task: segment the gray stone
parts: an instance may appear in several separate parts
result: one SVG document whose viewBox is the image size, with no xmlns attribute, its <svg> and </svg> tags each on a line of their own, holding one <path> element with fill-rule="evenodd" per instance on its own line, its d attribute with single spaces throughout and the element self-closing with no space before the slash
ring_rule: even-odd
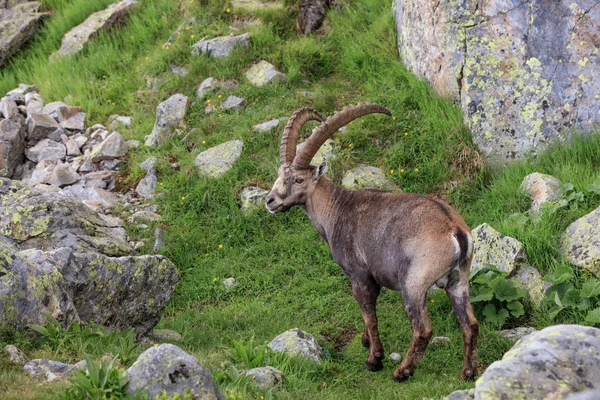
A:
<svg viewBox="0 0 600 400">
<path fill-rule="evenodd" d="M 173 74 L 180 77 L 184 77 L 188 75 L 189 73 L 188 67 L 175 65 L 170 65 L 170 69 Z"/>
<path fill-rule="evenodd" d="M 316 362 L 320 362 L 323 355 L 323 350 L 315 338 L 311 335 L 302 331 L 297 328 L 293 328 L 275 337 L 267 346 L 276 352 L 284 352 L 291 356 L 297 356 L 310 359 Z"/>
<path fill-rule="evenodd" d="M 152 173 L 148 172 L 142 180 L 138 184 L 135 190 L 140 196 L 148 198 L 152 198 L 154 195 L 157 183 L 158 183 L 158 179 L 156 175 Z"/>
<path fill-rule="evenodd" d="M 66 131 L 61 127 L 59 125 L 56 130 L 52 131 L 46 135 L 47 138 L 56 142 L 62 142 L 62 138 Z"/>
<path fill-rule="evenodd" d="M 530 154 L 536 154 L 551 142 L 567 140 L 573 132 L 590 132 L 600 121 L 600 103 L 597 97 L 600 92 L 600 63 L 596 62 L 599 44 L 596 35 L 600 18 L 600 7 L 588 0 L 505 0 L 426 2 L 418 0 L 400 0 L 395 2 L 398 47 L 402 61 L 410 71 L 427 80 L 438 93 L 460 101 L 465 123 L 473 133 L 473 138 L 480 150 L 492 160 L 502 162 Z"/>
<path fill-rule="evenodd" d="M 44 106 L 44 101 L 42 97 L 39 93 L 35 92 L 30 92 L 25 95 L 25 100 L 27 116 L 34 114 L 41 114 Z"/>
<path fill-rule="evenodd" d="M 577 393 L 574 394 L 564 398 L 566 400 L 596 400 L 600 399 L 600 389 L 594 389 L 590 390 L 585 390 L 581 392 Z"/>
<path fill-rule="evenodd" d="M 65 129 L 72 131 L 85 131 L 85 121 L 86 113 L 82 112 L 79 112 L 69 118 L 64 120 L 60 122 L 60 126 Z"/>
<path fill-rule="evenodd" d="M 80 177 L 70 164 L 66 163 L 59 163 L 52 171 L 47 182 L 62 188 L 66 186 L 71 185 L 79 181 Z"/>
<path fill-rule="evenodd" d="M 253 130 L 257 132 L 266 133 L 272 132 L 273 131 L 283 122 L 287 120 L 287 118 L 280 118 L 278 119 L 273 119 L 253 126 Z"/>
<path fill-rule="evenodd" d="M 206 40 L 201 40 L 195 44 L 192 51 L 192 55 L 204 54 L 212 57 L 223 58 L 229 56 L 235 47 L 248 47 L 251 37 L 250 33 L 246 33 L 238 36 L 224 36 Z"/>
<path fill-rule="evenodd" d="M 109 160 L 125 156 L 128 150 L 128 146 L 122 136 L 118 132 L 114 131 L 109 136 L 93 149 L 91 154 L 92 162 L 98 162 L 104 160 Z"/>
<path fill-rule="evenodd" d="M 431 344 L 446 344 L 451 343 L 451 342 L 450 338 L 446 337 L 434 337 L 431 342 Z"/>
<path fill-rule="evenodd" d="M 66 364 L 61 362 L 45 359 L 34 359 L 24 365 L 24 372 L 31 377 L 44 377 L 49 381 L 53 381 L 67 378 L 76 371 L 85 369 L 87 366 L 86 362 L 74 364 Z"/>
<path fill-rule="evenodd" d="M 520 189 L 528 193 L 531 199 L 531 210 L 536 211 L 540 209 L 541 204 L 554 201 L 558 199 L 558 190 L 562 183 L 556 178 L 550 175 L 535 172 L 526 176 L 520 186 Z"/>
<path fill-rule="evenodd" d="M 155 329 L 151 332 L 154 338 L 157 342 L 172 341 L 183 341 L 183 339 L 182 335 L 177 332 L 173 330 L 165 329 Z"/>
<path fill-rule="evenodd" d="M 243 146 L 242 140 L 234 140 L 232 141 L 226 142 L 211 148 L 199 154 L 195 160 L 195 164 L 200 174 L 215 178 L 220 176 L 229 170 L 241 154 Z"/>
<path fill-rule="evenodd" d="M 400 362 L 402 359 L 402 355 L 396 352 L 394 352 L 390 354 L 389 357 L 391 361 Z"/>
<path fill-rule="evenodd" d="M 56 163 L 54 162 L 44 160 L 38 163 L 35 167 L 30 176 L 23 179 L 23 182 L 27 184 L 28 186 L 33 187 L 41 183 L 44 184 L 49 182 L 51 174 L 56 167 Z"/>
<path fill-rule="evenodd" d="M 143 162 L 139 164 L 139 167 L 149 173 L 156 173 L 156 164 L 158 161 L 157 157 L 153 156 L 151 156 Z"/>
<path fill-rule="evenodd" d="M 46 138 L 47 135 L 55 131 L 60 127 L 54 119 L 48 115 L 44 114 L 31 114 L 27 119 L 27 140 L 40 140 Z"/>
<path fill-rule="evenodd" d="M 3 348 L 8 357 L 9 363 L 23 366 L 31 360 L 23 352 L 16 347 L 12 345 L 8 345 Z"/>
<path fill-rule="evenodd" d="M 16 7 L 11 9 L 0 9 L 0 32 L 3 32 L 0 36 L 0 66 L 2 66 L 6 60 L 15 54 L 33 35 L 39 25 L 40 21 L 45 14 L 37 12 L 37 9 L 29 9 L 21 7 Z M 39 8 L 39 3 L 31 1 L 30 5 L 36 4 Z"/>
<path fill-rule="evenodd" d="M 310 164 L 316 166 L 317 166 L 324 162 L 329 162 L 334 156 L 334 148 L 335 144 L 332 139 L 327 139 L 319 149 L 312 159 Z M 386 182 L 385 174 L 380 169 L 373 167 L 364 166 L 364 168 L 362 167 L 355 168 L 352 173 L 367 177 L 367 175 L 374 174 L 378 176 L 383 176 Z M 298 144 L 296 149 L 297 154 L 304 144 L 304 143 Z M 380 178 L 371 177 L 366 180 L 379 180 Z M 389 182 L 384 185 L 385 188 L 394 186 L 389 186 Z"/>
<path fill-rule="evenodd" d="M 25 156 L 30 160 L 37 163 L 44 160 L 49 161 L 58 161 L 64 159 L 66 155 L 66 147 L 62 144 L 49 139 L 43 139 L 34 146 L 25 150 Z"/>
<path fill-rule="evenodd" d="M 164 248 L 165 244 L 165 240 L 167 232 L 162 229 L 157 227 L 156 229 L 155 227 L 155 240 L 153 248 L 153 253 L 157 254 L 158 253 Z"/>
<path fill-rule="evenodd" d="M 501 329 L 500 333 L 502 336 L 510 340 L 515 341 L 516 341 L 520 339 L 525 336 L 529 335 L 533 333 L 538 332 L 536 329 L 529 327 L 516 327 L 518 328 L 502 330 Z"/>
<path fill-rule="evenodd" d="M 526 291 L 528 295 L 528 299 L 535 308 L 542 307 L 547 290 L 553 285 L 548 282 L 543 280 L 541 275 L 537 269 L 529 265 L 521 265 L 510 279 L 514 282 L 515 286 L 520 288 Z"/>
<path fill-rule="evenodd" d="M 25 96 L 29 93 L 36 92 L 38 91 L 36 86 L 22 83 L 20 83 L 18 87 L 9 91 L 5 97 L 16 102 L 17 104 L 24 105 L 25 103 Z"/>
<path fill-rule="evenodd" d="M 245 375 L 250 378 L 252 383 L 263 388 L 271 388 L 284 383 L 284 374 L 276 368 L 269 366 L 264 367 L 260 367 L 251 369 L 246 371 Z"/>
<path fill-rule="evenodd" d="M 60 105 L 56 110 L 56 117 L 58 122 L 61 123 L 66 121 L 73 117 L 82 112 L 82 111 L 81 107 L 77 106 L 72 106 L 65 104 L 64 105 Z"/>
<path fill-rule="evenodd" d="M 561 399 L 572 393 L 590 389 L 599 389 L 600 382 L 597 378 L 600 374 L 600 329 L 575 325 L 555 325 L 531 334 L 521 339 L 503 356 L 502 360 L 492 363 L 477 381 L 475 391 L 475 399 L 550 399 Z"/>
<path fill-rule="evenodd" d="M 473 261 L 471 267 L 471 276 L 488 264 L 490 264 L 510 275 L 521 266 L 527 264 L 527 260 L 522 243 L 515 239 L 504 235 L 494 230 L 489 224 L 484 223 L 472 230 L 474 252 Z"/>
<path fill-rule="evenodd" d="M 117 130 L 122 127 L 130 128 L 132 124 L 132 119 L 130 116 L 112 115 L 111 115 L 108 120 L 108 125 L 113 131 Z"/>
<path fill-rule="evenodd" d="M 153 399 L 164 391 L 170 397 L 177 393 L 183 395 L 186 389 L 191 391 L 192 396 L 203 399 L 226 400 L 220 392 L 209 370 L 203 367 L 194 357 L 172 344 L 163 344 L 150 348 L 141 354 L 133 365 L 124 373 L 131 378 L 126 388 L 132 396 L 138 389 Z"/>
<path fill-rule="evenodd" d="M 66 103 L 59 101 L 55 102 L 52 102 L 45 105 L 42 110 L 42 113 L 50 116 L 56 120 L 57 122 L 61 122 L 59 120 L 59 109 L 62 107 L 69 107 Z"/>
<path fill-rule="evenodd" d="M 23 163 L 24 155 L 26 131 L 22 121 L 8 119 L 0 120 L 0 177 L 12 177 L 17 167 Z"/>
<path fill-rule="evenodd" d="M 145 138 L 145 145 L 152 148 L 158 146 L 162 141 L 166 139 L 169 133 L 169 127 L 181 125 L 186 114 L 188 103 L 188 98 L 181 94 L 176 94 L 158 105 L 156 112 L 156 121 L 152 133 Z"/>
<path fill-rule="evenodd" d="M 245 99 L 235 96 L 228 96 L 226 100 L 221 103 L 220 108 L 222 110 L 229 110 L 231 109 L 237 112 L 241 111 L 246 106 L 246 102 Z"/>
<path fill-rule="evenodd" d="M 561 237 L 560 243 L 560 247 L 565 257 L 571 264 L 584 269 L 590 272 L 600 278 L 600 206 L 595 210 L 573 222 L 566 230 Z"/>
<path fill-rule="evenodd" d="M 132 223 L 141 222 L 155 222 L 160 221 L 162 220 L 162 216 L 158 214 L 151 211 L 145 210 L 135 212 L 132 216 L 130 216 L 128 220 Z"/>
<path fill-rule="evenodd" d="M 230 278 L 226 278 L 223 282 L 224 289 L 227 291 L 229 291 L 235 287 L 236 285 L 237 287 L 237 282 L 235 278 L 231 277 Z"/>
<path fill-rule="evenodd" d="M 282 82 L 287 81 L 287 77 L 282 73 L 277 70 L 273 65 L 264 60 L 261 60 L 246 71 L 245 75 L 249 82 L 254 85 L 260 87 L 264 86 L 270 83 Z"/>
<path fill-rule="evenodd" d="M 109 208 L 114 206 L 119 200 L 117 195 L 99 187 L 92 186 L 72 185 L 73 186 L 68 186 L 61 190 L 60 195 L 80 201 L 89 206 L 97 202 L 100 205 Z M 96 209 L 96 206 L 91 208 Z"/>
<path fill-rule="evenodd" d="M 204 79 L 200 84 L 196 90 L 196 98 L 198 99 L 202 99 L 209 93 L 215 90 L 218 86 L 218 82 L 215 78 L 211 77 Z"/>
<path fill-rule="evenodd" d="M 460 390 L 453 392 L 446 397 L 447 400 L 473 400 L 475 395 L 475 389 L 470 389 Z"/>
<path fill-rule="evenodd" d="M 74 139 L 69 139 L 66 144 L 66 154 L 69 156 L 77 156 L 81 155 L 80 147 L 77 141 L 73 140 Z"/>
<path fill-rule="evenodd" d="M 3 97 L 0 101 L 0 115 L 7 119 L 12 119 L 18 115 L 19 115 L 19 111 L 16 101 L 12 100 L 7 97 Z"/>
<path fill-rule="evenodd" d="M 243 189 L 240 195 L 241 205 L 241 210 L 245 213 L 253 209 L 260 209 L 264 208 L 265 201 L 268 191 L 257 187 L 250 186 Z"/>
<path fill-rule="evenodd" d="M 385 190 L 390 190 L 395 188 L 395 185 L 389 180 L 387 178 L 384 171 L 376 167 L 365 165 L 360 165 L 350 170 L 345 173 L 342 179 L 342 186 L 347 189 L 374 188 Z"/>
<path fill-rule="evenodd" d="M 118 22 L 124 19 L 133 7 L 137 4 L 137 0 L 123 0 L 119 2 L 111 4 L 105 9 L 92 14 L 82 23 L 75 27 L 65 34 L 62 40 L 61 46 L 59 50 L 50 57 L 52 58 L 59 56 L 69 56 L 80 52 L 88 41 L 100 31 L 109 29 Z"/>
</svg>

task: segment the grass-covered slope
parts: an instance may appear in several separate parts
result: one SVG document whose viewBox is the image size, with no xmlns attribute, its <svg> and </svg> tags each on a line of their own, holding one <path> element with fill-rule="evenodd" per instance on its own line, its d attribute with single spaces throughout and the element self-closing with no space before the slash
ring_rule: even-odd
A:
<svg viewBox="0 0 600 400">
<path fill-rule="evenodd" d="M 474 386 L 456 379 L 462 365 L 462 337 L 445 294 L 435 293 L 427 303 L 435 335 L 451 337 L 451 344 L 430 346 L 413 379 L 401 385 L 390 381 L 395 363 L 385 360 L 385 370 L 374 374 L 362 369 L 367 354 L 359 342 L 363 326 L 358 306 L 351 294 L 349 283 L 301 209 L 274 216 L 261 209 L 246 216 L 240 212 L 237 195 L 248 184 L 269 188 L 276 176 L 281 128 L 270 134 L 252 132 L 253 124 L 288 115 L 307 104 L 328 115 L 347 104 L 363 101 L 377 102 L 391 109 L 395 117 L 368 116 L 351 124 L 346 132 L 335 134 L 337 160 L 332 163 L 329 174 L 339 183 L 342 172 L 360 162 L 381 167 L 404 190 L 444 197 L 454 204 L 472 227 L 484 222 L 524 242 L 529 260 L 545 274 L 566 265 L 557 248 L 558 237 L 570 222 L 599 205 L 598 198 L 588 197 L 576 209 L 560 210 L 535 224 L 513 216 L 528 209 L 528 198 L 518 190 L 523 177 L 533 171 L 550 173 L 582 190 L 599 177 L 600 139 L 579 140 L 532 161 L 493 171 L 483 168 L 457 106 L 435 95 L 426 83 L 411 75 L 398 60 L 390 0 L 357 0 L 332 10 L 324 36 L 298 37 L 293 30 L 295 18 L 284 10 L 241 12 L 218 0 L 143 0 L 122 26 L 100 35 L 77 56 L 50 63 L 47 57 L 59 47 L 61 35 L 112 0 L 45 0 L 43 5 L 56 11 L 28 47 L 0 72 L 0 96 L 22 82 L 36 84 L 46 102 L 66 99 L 88 112 L 87 124 L 105 123 L 110 114 L 132 115 L 133 127 L 122 132 L 127 138 L 140 140 L 152 130 L 156 105 L 176 92 L 193 98 L 196 86 L 206 77 L 238 80 L 238 87 L 218 91 L 190 106 L 185 122 L 168 143 L 153 151 L 143 148 L 130 152 L 129 166 L 123 175 L 122 190 L 132 186 L 143 176 L 137 165 L 151 155 L 159 157 L 159 190 L 165 194 L 156 200 L 165 218 L 163 226 L 169 233 L 165 252 L 182 272 L 182 279 L 159 326 L 177 330 L 185 337 L 181 346 L 214 371 L 221 388 L 230 398 L 333 399 L 397 398 L 404 399 L 439 398 L 457 389 Z M 250 368 L 244 356 L 232 350 L 234 340 L 262 344 L 283 331 L 297 326 L 317 336 L 330 355 L 322 365 L 272 356 L 269 363 L 286 373 L 286 383 L 274 391 L 258 390 L 230 370 Z M 17 344 L 30 354 L 69 361 L 81 360 L 86 352 L 98 357 L 107 351 L 127 355 L 125 364 L 131 363 L 142 349 L 131 345 L 128 335 L 70 341 L 60 348 L 25 335 L 5 332 L 0 342 Z M 386 353 L 406 351 L 412 333 L 399 294 L 383 290 L 378 306 L 380 330 Z M 255 17 L 259 23 L 248 28 L 253 36 L 250 46 L 223 60 L 191 56 L 191 45 L 201 38 L 229 34 L 229 26 Z M 197 176 L 192 162 L 200 151 L 233 138 L 244 140 L 244 151 L 232 169 L 218 180 Z M 0 361 L 0 390 L 10 398 L 59 398 L 64 384 L 31 385 L 18 369 Z M 261 58 L 269 61 L 289 76 L 287 83 L 257 88 L 249 85 L 242 73 Z M 511 344 L 496 333 L 496 327 L 482 324 L 479 357 L 482 368 L 501 357 Z M 230 94 L 246 98 L 248 105 L 243 112 L 203 113 L 207 103 L 218 104 Z M 551 323 L 544 310 L 511 322 L 541 327 Z M 169 46 L 162 47 L 171 33 L 188 16 L 197 20 Z M 561 321 L 581 323 L 583 314 L 562 312 L 557 318 Z M 191 74 L 177 78 L 169 69 L 170 64 L 185 65 Z M 233 275 L 239 284 L 230 292 L 223 290 L 222 281 Z M 155 76 L 162 80 L 158 92 L 147 87 Z M 578 273 L 573 282 L 579 286 L 589 276 Z M 181 166 L 177 171 L 169 167 L 174 161 Z M 131 229 L 131 235 L 148 235 Z"/>
</svg>

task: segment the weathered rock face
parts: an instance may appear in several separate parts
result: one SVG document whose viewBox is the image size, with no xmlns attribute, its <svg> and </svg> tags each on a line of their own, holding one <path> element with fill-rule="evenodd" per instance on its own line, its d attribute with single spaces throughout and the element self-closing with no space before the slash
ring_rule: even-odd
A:
<svg viewBox="0 0 600 400">
<path fill-rule="evenodd" d="M 522 243 L 511 237 L 503 235 L 488 224 L 484 223 L 473 229 L 472 232 L 474 251 L 473 261 L 471 265 L 471 275 L 483 268 L 488 264 L 493 265 L 501 271 L 505 272 L 510 275 L 520 266 L 526 264 L 527 260 L 524 251 Z"/>
<path fill-rule="evenodd" d="M 23 124 L 19 120 L 5 119 L 0 122 L 0 177 L 12 177 L 17 167 L 22 163 L 24 158 L 25 138 L 26 131 Z"/>
<path fill-rule="evenodd" d="M 537 330 L 533 328 L 529 327 L 516 327 L 518 328 L 504 330 L 500 331 L 500 334 L 504 337 L 510 340 L 516 341 L 527 335 L 537 332 Z"/>
<path fill-rule="evenodd" d="M 376 167 L 365 165 L 360 165 L 346 172 L 342 180 L 342 186 L 347 189 L 375 188 L 385 190 L 390 190 L 395 188 L 395 186 L 385 175 L 384 171 Z"/>
<path fill-rule="evenodd" d="M 324 162 L 329 162 L 334 156 L 334 152 L 335 144 L 332 139 L 327 139 L 314 155 L 310 163 L 311 165 L 318 166 Z M 296 148 L 296 153 L 298 153 L 302 147 L 303 147 L 304 143 L 299 143 Z M 384 172 L 380 170 L 382 173 Z"/>
<path fill-rule="evenodd" d="M 142 389 L 152 400 L 164 390 L 169 397 L 177 393 L 183 395 L 185 389 L 189 389 L 195 398 L 210 400 L 226 400 L 220 392 L 209 370 L 202 366 L 195 358 L 178 347 L 171 344 L 162 344 L 159 346 L 150 348 L 140 355 L 136 361 L 124 374 L 131 378 L 126 388 L 130 394 Z"/>
<path fill-rule="evenodd" d="M 561 240 L 560 245 L 563 253 L 570 263 L 576 266 L 587 270 L 598 277 L 600 277 L 600 206 L 598 208 L 572 223 L 563 234 Z"/>
<path fill-rule="evenodd" d="M 37 12 L 41 4 L 37 1 L 27 2 L 28 3 L 14 5 L 8 4 L 8 10 L 0 6 L 0 66 L 9 58 L 32 37 L 42 18 L 45 14 Z"/>
<path fill-rule="evenodd" d="M 500 360 L 491 364 L 477 382 L 475 390 L 475 399 L 498 400 L 508 398 L 512 399 L 521 398 L 536 399 L 563 398 L 571 393 L 596 388 L 600 385 L 597 378 L 600 373 L 600 329 L 575 325 L 559 325 L 546 328 L 523 338 Z"/>
<path fill-rule="evenodd" d="M 241 140 L 234 140 L 232 141 L 226 142 L 211 148 L 199 154 L 195 160 L 195 164 L 199 172 L 203 175 L 214 177 L 219 177 L 229 170 L 242 153 L 243 143 Z"/>
<path fill-rule="evenodd" d="M 323 355 L 323 350 L 315 338 L 311 335 L 297 328 L 293 328 L 275 337 L 267 346 L 276 352 L 284 352 L 292 356 L 298 356 L 311 359 L 317 362 L 320 362 Z"/>
<path fill-rule="evenodd" d="M 286 75 L 277 70 L 274 66 L 265 60 L 262 60 L 255 64 L 246 71 L 245 75 L 249 82 L 254 85 L 260 87 L 264 86 L 270 83 L 274 83 L 286 81 L 287 79 Z"/>
<path fill-rule="evenodd" d="M 227 36 L 219 37 L 207 40 L 202 40 L 196 43 L 192 52 L 193 55 L 205 54 L 212 57 L 223 58 L 229 56 L 236 46 L 247 47 L 252 36 L 248 33 L 237 36 Z"/>
<path fill-rule="evenodd" d="M 264 207 L 265 201 L 268 191 L 258 187 L 250 186 L 245 188 L 244 188 L 240 194 L 241 206 L 241 210 L 245 213 L 251 210 L 255 209 L 259 209 Z"/>
<path fill-rule="evenodd" d="M 155 147 L 161 143 L 167 136 L 169 127 L 180 125 L 182 124 L 187 110 L 188 100 L 187 96 L 180 94 L 176 94 L 158 105 L 156 112 L 156 121 L 152 133 L 145 138 L 145 144 L 149 147 Z"/>
<path fill-rule="evenodd" d="M 554 201 L 558 199 L 558 190 L 562 183 L 556 178 L 550 175 L 535 172 L 526 176 L 520 186 L 520 189 L 528 193 L 531 199 L 531 210 L 536 211 L 540 209 L 541 204 Z"/>
<path fill-rule="evenodd" d="M 67 364 L 60 362 L 47 359 L 34 359 L 25 364 L 24 370 L 27 375 L 33 377 L 45 377 L 47 381 L 53 381 L 66 378 L 78 370 L 82 370 L 87 368 L 87 364 L 85 361 L 81 361 L 75 364 Z"/>
<path fill-rule="evenodd" d="M 253 383 L 264 388 L 271 388 L 279 384 L 282 384 L 284 380 L 284 374 L 276 368 L 269 366 L 264 367 L 260 367 L 251 369 L 246 371 L 245 375 L 249 377 Z"/>
<path fill-rule="evenodd" d="M 600 121 L 600 103 L 597 98 L 600 92 L 600 63 L 594 61 L 599 57 L 600 39 L 598 35 L 600 16 L 600 4 L 585 0 L 457 0 L 437 2 L 425 2 L 417 0 L 396 0 L 395 11 L 397 21 L 398 45 L 402 61 L 413 73 L 426 78 L 441 95 L 451 97 L 460 101 L 465 121 L 473 133 L 474 141 L 490 159 L 501 162 L 537 152 L 552 140 L 565 140 L 572 129 L 587 131 Z"/>
<path fill-rule="evenodd" d="M 234 96 L 228 96 L 226 100 L 221 103 L 220 108 L 222 110 L 233 110 L 237 112 L 241 111 L 246 105 L 246 100 L 240 97 Z"/>
<path fill-rule="evenodd" d="M 112 4 L 105 9 L 92 14 L 84 22 L 65 34 L 60 48 L 57 52 L 53 54 L 53 58 L 57 55 L 68 56 L 75 54 L 81 51 L 86 43 L 95 35 L 100 31 L 109 29 L 116 23 L 125 17 L 133 7 L 137 4 L 137 0 L 122 0 L 122 1 Z"/>
</svg>

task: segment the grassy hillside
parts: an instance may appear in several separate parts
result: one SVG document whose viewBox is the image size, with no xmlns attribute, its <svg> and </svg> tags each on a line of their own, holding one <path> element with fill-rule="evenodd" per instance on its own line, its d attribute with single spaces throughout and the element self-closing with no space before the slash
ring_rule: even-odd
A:
<svg viewBox="0 0 600 400">
<path fill-rule="evenodd" d="M 274 216 L 261 209 L 248 215 L 241 214 L 237 195 L 247 185 L 270 187 L 276 176 L 281 128 L 270 134 L 252 132 L 253 124 L 288 115 L 307 104 L 328 115 L 346 105 L 368 100 L 387 106 L 395 117 L 365 116 L 334 136 L 337 158 L 330 167 L 330 176 L 339 183 L 343 171 L 361 162 L 381 167 L 403 190 L 443 197 L 456 207 L 472 227 L 484 222 L 524 242 L 529 261 L 546 274 L 567 266 L 557 247 L 558 237 L 569 223 L 598 206 L 599 197 L 591 193 L 573 207 L 563 208 L 534 222 L 518 216 L 529 208 L 529 199 L 518 188 L 524 176 L 534 171 L 552 174 L 581 192 L 599 177 L 600 136 L 577 140 L 532 160 L 493 170 L 483 166 L 456 105 L 435 95 L 427 84 L 411 75 L 398 60 L 390 0 L 356 0 L 331 11 L 325 35 L 299 37 L 293 32 L 294 19 L 286 10 L 245 12 L 219 0 L 143 0 L 122 26 L 100 35 L 77 56 L 49 64 L 47 56 L 58 48 L 63 34 L 112 0 L 43 0 L 44 6 L 56 11 L 29 46 L 0 71 L 0 96 L 21 82 L 36 84 L 47 102 L 65 99 L 88 112 L 87 124 L 105 123 L 110 114 L 132 115 L 134 124 L 122 132 L 126 138 L 142 140 L 152 129 L 157 104 L 175 93 L 182 93 L 194 100 L 186 115 L 186 126 L 176 131 L 170 141 L 154 151 L 144 147 L 131 151 L 121 190 L 134 186 L 144 173 L 136 166 L 150 155 L 158 156 L 159 188 L 165 195 L 156 199 L 165 218 L 161 226 L 169 232 L 165 253 L 179 268 L 183 276 L 159 326 L 174 329 L 184 336 L 183 347 L 211 369 L 228 398 L 291 399 L 440 398 L 455 390 L 474 386 L 456 379 L 462 365 L 462 337 L 446 295 L 432 294 L 428 304 L 435 336 L 449 336 L 451 344 L 430 346 L 413 379 L 401 385 L 390 380 L 396 364 L 386 359 L 384 371 L 372 374 L 362 368 L 367 355 L 360 343 L 363 323 L 348 282 L 301 209 Z M 279 333 L 296 326 L 317 336 L 330 355 L 322 365 L 271 355 L 267 361 L 287 374 L 283 387 L 269 391 L 256 388 L 234 371 L 249 368 L 247 357 L 234 349 L 234 341 L 241 341 L 250 353 Z M 15 344 L 31 355 L 73 362 L 88 354 L 97 357 L 108 351 L 120 355 L 128 366 L 144 348 L 132 344 L 129 333 L 74 338 L 60 348 L 33 335 L 5 331 L 0 344 Z M 412 336 L 399 294 L 384 290 L 378 304 L 381 337 L 386 353 L 404 353 Z M 251 20 L 252 44 L 224 60 L 190 56 L 191 45 L 201 38 L 229 34 L 229 27 Z M 242 156 L 224 177 L 210 180 L 195 174 L 193 160 L 199 152 L 233 138 L 245 141 Z M 0 361 L 0 389 L 9 399 L 60 398 L 65 383 L 30 385 L 19 369 Z M 479 358 L 481 369 L 498 359 L 512 344 L 497 333 L 498 326 L 481 324 Z M 288 82 L 259 88 L 248 85 L 243 73 L 253 62 L 266 59 L 288 75 Z M 541 327 L 557 322 L 583 323 L 584 312 L 561 312 L 553 322 L 548 316 L 551 300 L 544 307 L 508 324 Z M 237 80 L 238 87 L 217 91 L 201 101 L 193 99 L 196 85 L 208 77 Z M 241 112 L 204 113 L 207 103 L 218 104 L 229 95 L 244 97 L 249 105 Z M 179 24 L 190 16 L 197 20 L 166 49 L 162 46 Z M 185 77 L 176 77 L 168 66 L 185 65 L 191 72 Z M 570 281 L 578 288 L 590 277 L 578 271 Z M 221 282 L 232 275 L 239 285 L 227 293 Z M 156 77 L 162 80 L 158 91 L 151 90 L 146 83 Z M 131 236 L 148 235 L 130 228 Z"/>
</svg>

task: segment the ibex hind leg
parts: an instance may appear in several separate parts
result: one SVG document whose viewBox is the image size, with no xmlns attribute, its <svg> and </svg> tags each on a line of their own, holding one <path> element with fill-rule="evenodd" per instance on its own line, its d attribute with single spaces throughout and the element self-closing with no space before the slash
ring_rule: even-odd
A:
<svg viewBox="0 0 600 400">
<path fill-rule="evenodd" d="M 454 269 L 449 276 L 449 280 L 446 289 L 447 294 L 450 300 L 463 334 L 464 342 L 464 363 L 463 368 L 459 375 L 459 379 L 466 380 L 474 379 L 477 374 L 476 359 L 477 349 L 478 323 L 475 317 L 469 300 L 468 277 L 468 265 L 466 268 Z"/>
<path fill-rule="evenodd" d="M 378 322 L 376 314 L 376 304 L 377 298 L 380 292 L 380 286 L 371 279 L 366 279 L 362 280 L 353 280 L 352 285 L 353 293 L 361 309 L 363 319 L 365 326 L 365 331 L 362 337 L 362 342 L 364 346 L 369 348 L 369 355 L 364 367 L 371 371 L 380 371 L 383 367 L 384 350 L 379 336 L 378 327 Z"/>
</svg>

